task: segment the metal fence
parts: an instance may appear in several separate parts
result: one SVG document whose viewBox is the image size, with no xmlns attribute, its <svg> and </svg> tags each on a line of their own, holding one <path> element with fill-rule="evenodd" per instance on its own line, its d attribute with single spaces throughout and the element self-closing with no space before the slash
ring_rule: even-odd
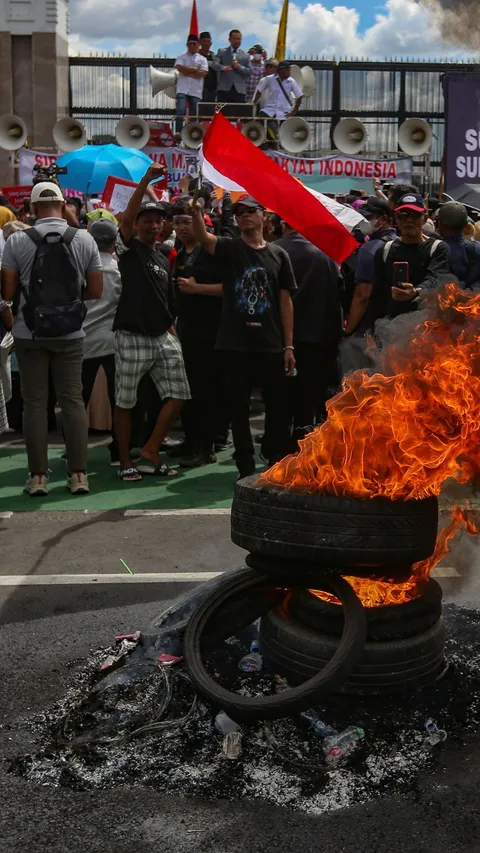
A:
<svg viewBox="0 0 480 853">
<path fill-rule="evenodd" d="M 299 65 L 309 64 L 315 71 L 317 85 L 315 94 L 305 102 L 300 114 L 311 123 L 313 133 L 309 150 L 321 153 L 332 150 L 332 130 L 341 118 L 353 116 L 364 122 L 368 130 L 368 142 L 362 154 L 397 153 L 397 134 L 399 125 L 408 117 L 422 117 L 431 124 L 433 132 L 431 155 L 432 178 L 434 185 L 439 183 L 444 143 L 444 104 L 441 78 L 444 71 L 479 72 L 480 65 L 471 63 L 333 61 L 317 60 L 307 62 L 292 60 Z M 113 136 L 118 120 L 128 114 L 137 114 L 148 120 L 169 120 L 175 113 L 175 103 L 163 93 L 152 97 L 149 79 L 149 65 L 168 71 L 173 67 L 174 59 L 140 59 L 113 57 L 70 58 L 70 86 L 71 114 L 84 122 L 90 142 L 100 142 Z M 420 173 L 424 167 L 424 160 L 414 161 L 414 172 Z"/>
</svg>

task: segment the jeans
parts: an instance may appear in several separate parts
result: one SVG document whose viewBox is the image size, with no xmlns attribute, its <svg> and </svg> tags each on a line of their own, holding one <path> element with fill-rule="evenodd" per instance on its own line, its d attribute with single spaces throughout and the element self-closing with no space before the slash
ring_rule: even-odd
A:
<svg viewBox="0 0 480 853">
<path fill-rule="evenodd" d="M 24 402 L 24 435 L 28 457 L 29 471 L 33 474 L 45 474 L 48 469 L 48 430 L 47 411 L 49 384 L 48 380 L 50 367 L 57 401 L 62 411 L 62 420 L 65 437 L 68 467 L 69 472 L 87 471 L 88 421 L 82 394 L 83 339 L 65 340 L 25 340 L 16 338 L 15 347 L 19 368 L 22 394 Z"/>
<path fill-rule="evenodd" d="M 190 118 L 196 120 L 196 105 L 202 100 L 198 97 L 179 93 L 176 97 L 176 111 L 177 117 L 175 127 L 177 133 L 181 133 L 184 123 L 184 118 L 186 115 L 188 106 Z"/>
<path fill-rule="evenodd" d="M 266 143 L 278 143 L 277 135 L 278 136 L 279 125 L 277 120 L 269 116 L 262 110 L 260 110 L 257 115 L 258 118 L 267 118 L 268 120 L 266 123 L 266 137 L 267 135 Z"/>
<path fill-rule="evenodd" d="M 245 476 L 255 471 L 254 450 L 249 421 L 251 394 L 253 387 L 262 388 L 265 407 L 265 432 L 261 447 L 262 454 L 271 465 L 290 452 L 291 438 L 289 430 L 289 414 L 286 383 L 292 381 L 285 378 L 283 353 L 272 352 L 260 353 L 247 353 L 232 351 L 221 351 L 223 366 L 224 385 L 230 406 L 233 438 L 235 449 L 234 457 L 240 473 Z"/>
</svg>

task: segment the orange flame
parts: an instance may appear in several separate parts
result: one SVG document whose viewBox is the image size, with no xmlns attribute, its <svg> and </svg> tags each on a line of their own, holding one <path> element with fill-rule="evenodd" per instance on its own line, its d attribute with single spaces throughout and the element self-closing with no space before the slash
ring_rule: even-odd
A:
<svg viewBox="0 0 480 853">
<path fill-rule="evenodd" d="M 342 391 L 327 404 L 328 420 L 303 439 L 298 455 L 287 456 L 262 475 L 259 482 L 309 492 L 319 491 L 361 497 L 383 496 L 399 500 L 439 495 L 442 484 L 449 476 L 466 483 L 480 468 L 480 294 L 471 296 L 451 283 L 432 296 L 430 317 L 419 322 L 407 346 L 391 345 L 378 355 L 382 372 L 371 375 L 365 370 L 356 371 L 345 378 Z"/>
<path fill-rule="evenodd" d="M 413 565 L 411 577 L 405 583 L 391 583 L 386 578 L 377 579 L 347 576 L 346 579 L 353 588 L 366 608 L 380 607 L 392 605 L 402 604 L 421 596 L 424 581 L 428 579 L 431 571 L 446 554 L 450 553 L 450 541 L 463 526 L 469 535 L 476 535 L 480 532 L 480 528 L 475 511 L 457 506 L 452 509 L 450 523 L 439 532 L 434 552 L 431 557 Z M 332 594 L 317 590 L 308 590 L 322 600 L 335 604 L 340 604 L 339 600 Z"/>
</svg>

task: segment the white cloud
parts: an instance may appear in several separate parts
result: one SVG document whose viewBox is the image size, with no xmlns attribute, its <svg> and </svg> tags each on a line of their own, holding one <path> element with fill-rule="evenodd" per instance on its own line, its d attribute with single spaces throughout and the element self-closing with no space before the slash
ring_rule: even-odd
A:
<svg viewBox="0 0 480 853">
<path fill-rule="evenodd" d="M 363 31 L 359 13 L 348 3 L 328 8 L 322 3 L 310 3 L 302 9 L 294 3 L 290 4 L 287 45 L 289 54 L 325 57 L 358 56 L 373 59 L 393 56 L 404 57 L 439 57 L 468 54 L 445 43 L 440 36 L 438 16 L 414 0 L 386 0 L 373 25 Z M 191 0 L 121 0 L 76 0 L 71 9 L 71 53 L 85 55 L 102 49 L 120 51 L 131 56 L 174 55 L 182 49 L 190 20 Z M 269 52 L 274 49 L 282 0 L 263 0 L 243 0 L 240 13 L 221 0 L 210 0 L 207 8 L 203 2 L 200 9 L 200 27 L 212 31 L 215 48 L 227 43 L 228 29 L 238 25 L 244 32 L 244 47 L 260 41 Z"/>
</svg>

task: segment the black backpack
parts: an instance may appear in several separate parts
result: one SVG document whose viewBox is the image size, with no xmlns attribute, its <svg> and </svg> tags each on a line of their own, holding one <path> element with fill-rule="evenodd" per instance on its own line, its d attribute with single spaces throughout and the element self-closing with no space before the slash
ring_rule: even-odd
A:
<svg viewBox="0 0 480 853">
<path fill-rule="evenodd" d="M 30 278 L 28 290 L 22 286 L 25 303 L 23 307 L 23 316 L 28 329 L 32 332 L 33 337 L 53 338 L 67 335 L 80 330 L 86 315 L 86 308 L 83 301 L 83 279 L 80 275 L 70 248 L 71 243 L 77 231 L 74 227 L 68 227 L 62 235 L 57 232 L 50 232 L 42 237 L 34 227 L 25 232 L 37 247 Z"/>
</svg>

